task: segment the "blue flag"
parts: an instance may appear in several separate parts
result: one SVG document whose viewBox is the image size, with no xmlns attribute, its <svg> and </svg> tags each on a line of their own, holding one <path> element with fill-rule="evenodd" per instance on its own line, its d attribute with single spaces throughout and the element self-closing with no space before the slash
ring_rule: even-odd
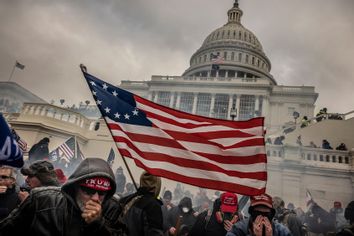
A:
<svg viewBox="0 0 354 236">
<path fill-rule="evenodd" d="M 0 165 L 6 165 L 20 168 L 24 165 L 23 156 L 23 154 L 18 145 L 11 132 L 9 127 L 2 114 L 0 112 Z"/>
</svg>

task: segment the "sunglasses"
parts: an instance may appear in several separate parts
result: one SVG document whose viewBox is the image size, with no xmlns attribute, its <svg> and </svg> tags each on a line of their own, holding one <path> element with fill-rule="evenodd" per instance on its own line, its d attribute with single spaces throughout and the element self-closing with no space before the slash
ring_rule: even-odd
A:
<svg viewBox="0 0 354 236">
<path fill-rule="evenodd" d="M 86 194 L 91 196 L 95 194 L 97 192 L 99 196 L 105 196 L 107 193 L 107 191 L 102 191 L 90 188 L 84 186 L 80 186 L 80 189 Z"/>
<path fill-rule="evenodd" d="M 12 178 L 12 177 L 4 175 L 0 175 L 0 179 L 8 179 Z"/>
</svg>

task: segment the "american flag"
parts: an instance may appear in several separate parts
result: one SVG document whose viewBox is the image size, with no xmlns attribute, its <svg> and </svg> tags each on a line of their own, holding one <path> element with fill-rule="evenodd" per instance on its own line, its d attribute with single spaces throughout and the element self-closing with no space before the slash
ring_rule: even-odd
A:
<svg viewBox="0 0 354 236">
<path fill-rule="evenodd" d="M 17 133 L 14 129 L 11 129 L 12 134 L 17 143 L 19 147 L 23 153 L 27 152 L 28 145 Z"/>
<path fill-rule="evenodd" d="M 59 157 L 60 155 L 62 159 L 63 158 L 69 163 L 72 158 L 74 158 L 75 154 L 75 139 L 76 138 L 72 137 L 68 139 L 68 140 L 58 147 L 59 151 Z"/>
<path fill-rule="evenodd" d="M 211 57 L 212 57 L 211 59 L 214 65 L 215 64 L 219 64 L 217 65 L 224 63 L 224 58 L 220 56 L 220 55 L 219 51 L 217 54 L 213 54 L 212 52 Z"/>
<path fill-rule="evenodd" d="M 171 109 L 154 103 L 103 81 L 83 71 L 84 75 L 95 100 L 109 128 L 120 153 L 124 157 L 132 158 L 138 166 L 155 175 L 201 187 L 238 193 L 245 195 L 257 195 L 265 192 L 267 178 L 263 123 L 264 119 L 260 117 L 245 121 L 235 122 L 198 116 Z"/>
</svg>

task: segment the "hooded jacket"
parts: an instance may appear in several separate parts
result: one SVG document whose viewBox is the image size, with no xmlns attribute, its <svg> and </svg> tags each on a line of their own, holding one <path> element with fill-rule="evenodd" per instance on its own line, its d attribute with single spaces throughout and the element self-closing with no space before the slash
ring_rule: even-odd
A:
<svg viewBox="0 0 354 236">
<path fill-rule="evenodd" d="M 116 186 L 113 173 L 109 166 L 104 160 L 96 158 L 88 158 L 83 160 L 68 180 L 61 188 L 57 187 L 42 187 L 34 189 L 26 200 L 4 220 L 0 224 L 0 231 L 1 236 L 12 235 L 49 235 L 53 236 L 72 235 L 111 235 L 110 231 L 103 217 L 89 224 L 87 224 L 81 216 L 81 211 L 77 205 L 75 199 L 78 183 L 85 179 L 93 177 L 105 177 L 110 180 L 111 188 L 108 192 L 102 204 L 102 209 L 105 209 L 103 205 L 107 203 L 109 199 L 113 196 Z"/>
<path fill-rule="evenodd" d="M 161 188 L 161 178 L 150 174 L 145 171 L 141 174 L 140 181 L 140 186 L 136 193 L 131 194 L 119 200 L 118 204 L 110 204 L 106 212 L 105 217 L 111 226 L 110 227 L 116 231 L 114 231 L 115 235 L 144 236 L 163 236 L 163 222 L 161 206 L 162 202 L 157 199 Z"/>
<path fill-rule="evenodd" d="M 194 211 L 192 207 L 192 202 L 190 198 L 189 197 L 185 197 L 180 200 L 178 206 L 172 208 L 168 213 L 167 221 L 168 229 L 172 227 L 176 227 L 179 218 L 181 215 L 181 222 L 179 222 L 180 228 L 181 230 L 182 226 L 188 227 L 189 231 L 190 230 L 196 221 L 196 217 L 194 215 Z M 181 210 L 185 207 L 189 209 L 189 211 L 185 213 Z"/>
</svg>

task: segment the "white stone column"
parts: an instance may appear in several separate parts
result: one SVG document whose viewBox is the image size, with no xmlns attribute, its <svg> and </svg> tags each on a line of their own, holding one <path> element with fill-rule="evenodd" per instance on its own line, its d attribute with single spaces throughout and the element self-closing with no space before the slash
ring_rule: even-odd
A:
<svg viewBox="0 0 354 236">
<path fill-rule="evenodd" d="M 211 101 L 210 108 L 209 117 L 214 117 L 214 113 L 215 101 L 215 94 L 211 94 Z"/>
<path fill-rule="evenodd" d="M 194 98 L 193 103 L 192 114 L 196 114 L 197 101 L 197 97 L 198 93 L 194 93 Z"/>
<path fill-rule="evenodd" d="M 158 99 L 158 94 L 160 93 L 156 92 L 155 93 L 154 101 L 152 102 L 157 103 Z"/>
<path fill-rule="evenodd" d="M 262 111 L 261 115 L 265 117 L 269 116 L 268 115 L 269 107 L 269 101 L 268 97 L 264 96 L 263 97 Z"/>
<path fill-rule="evenodd" d="M 236 102 L 237 115 L 236 120 L 239 120 L 240 116 L 240 102 L 241 94 L 239 95 L 237 95 Z"/>
<path fill-rule="evenodd" d="M 180 104 L 181 94 L 180 92 L 177 92 L 177 96 L 176 105 L 175 109 L 179 109 L 180 108 Z"/>
<path fill-rule="evenodd" d="M 172 108 L 173 108 L 173 105 L 175 97 L 175 93 L 174 92 L 170 92 L 170 102 L 169 107 Z"/>
<path fill-rule="evenodd" d="M 228 110 L 227 118 L 225 119 L 230 119 L 231 121 L 231 111 L 233 103 L 233 94 L 229 94 L 229 97 Z"/>
<path fill-rule="evenodd" d="M 258 116 L 260 115 L 259 112 L 260 114 L 259 107 L 259 96 L 257 95 L 255 95 L 255 111 L 258 111 Z"/>
<path fill-rule="evenodd" d="M 152 92 L 150 91 L 149 91 L 147 100 L 148 99 L 150 102 L 152 99 Z"/>
</svg>

